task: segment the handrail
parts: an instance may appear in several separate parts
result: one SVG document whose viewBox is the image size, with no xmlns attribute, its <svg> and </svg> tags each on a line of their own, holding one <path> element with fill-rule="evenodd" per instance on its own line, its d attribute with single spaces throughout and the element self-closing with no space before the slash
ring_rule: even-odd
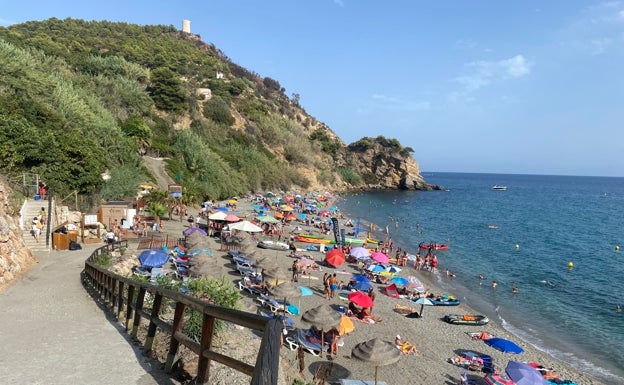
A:
<svg viewBox="0 0 624 385">
<path fill-rule="evenodd" d="M 99 298 L 109 310 L 113 311 L 118 320 L 125 319 L 125 328 L 127 332 L 132 321 L 131 334 L 135 339 L 142 319 L 149 321 L 148 331 L 143 345 L 147 351 L 151 350 L 157 328 L 171 336 L 165 368 L 166 372 L 172 372 L 177 363 L 177 355 L 180 345 L 184 345 L 198 355 L 198 371 L 195 383 L 204 384 L 209 381 L 210 361 L 215 361 L 251 376 L 250 385 L 276 385 L 278 376 L 281 325 L 277 319 L 269 318 L 237 310 L 213 305 L 181 293 L 121 276 L 99 266 L 94 262 L 99 256 L 117 248 L 127 247 L 127 240 L 123 240 L 110 245 L 102 246 L 94 251 L 85 262 L 85 268 L 83 272 L 83 280 Z M 253 366 L 229 356 L 224 355 L 212 350 L 215 319 L 222 320 L 261 332 L 263 336 L 261 342 L 255 365 Z M 184 311 L 187 307 L 203 314 L 200 342 L 196 342 L 183 333 Z M 164 299 L 175 302 L 175 314 L 171 323 L 158 317 Z M 144 302 L 148 293 L 154 298 L 151 312 L 144 311 Z"/>
</svg>

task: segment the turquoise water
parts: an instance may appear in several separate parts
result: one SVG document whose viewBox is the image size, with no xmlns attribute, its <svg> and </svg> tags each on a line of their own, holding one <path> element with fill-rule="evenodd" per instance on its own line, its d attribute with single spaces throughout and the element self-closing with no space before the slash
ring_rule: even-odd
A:
<svg viewBox="0 0 624 385">
<path fill-rule="evenodd" d="M 363 228 L 372 221 L 376 226 L 375 238 L 384 239 L 386 226 L 395 244 L 415 254 L 419 242 L 449 243 L 449 251 L 439 251 L 440 269 L 436 277 L 438 284 L 462 298 L 465 303 L 499 321 L 507 329 L 539 348 L 562 360 L 611 384 L 624 384 L 624 313 L 615 313 L 616 304 L 624 305 L 624 178 L 516 175 L 446 173 L 423 173 L 426 182 L 444 186 L 449 191 L 375 192 L 340 197 L 339 206 L 349 216 L 360 220 Z M 490 188 L 495 184 L 506 185 L 508 191 L 495 191 Z M 516 282 L 520 292 L 515 295 L 511 293 L 512 282 Z M 455 279 L 446 278 L 445 268 L 456 275 Z M 491 288 L 492 279 L 499 283 L 496 291 Z M 478 277 L 479 273 L 486 277 L 482 282 Z M 573 262 L 573 269 L 568 268 L 568 262 Z M 618 244 L 622 251 L 615 251 Z"/>
</svg>

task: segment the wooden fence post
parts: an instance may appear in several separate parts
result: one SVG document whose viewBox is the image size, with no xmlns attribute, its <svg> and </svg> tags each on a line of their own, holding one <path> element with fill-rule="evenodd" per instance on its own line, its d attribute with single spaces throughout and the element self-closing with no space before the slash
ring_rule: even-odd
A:
<svg viewBox="0 0 624 385">
<path fill-rule="evenodd" d="M 254 374 L 250 383 L 252 385 L 277 384 L 279 368 L 279 357 L 281 346 L 280 347 L 281 335 L 283 326 L 278 319 L 274 318 L 268 322 L 261 342 L 260 351 L 265 353 L 257 356 Z"/>
<path fill-rule="evenodd" d="M 154 299 L 150 320 L 150 321 L 144 347 L 146 351 L 151 351 L 153 343 L 157 328 L 157 324 L 153 320 L 157 318 L 160 311 L 162 303 L 162 295 L 157 293 Z"/>
<path fill-rule="evenodd" d="M 168 372 L 172 371 L 175 365 L 179 347 L 180 344 L 176 336 L 177 333 L 182 332 L 184 325 L 184 318 L 185 304 L 177 301 L 176 305 L 172 327 L 172 332 L 170 341 L 169 350 L 165 366 L 165 370 Z"/>
<path fill-rule="evenodd" d="M 203 317 L 201 337 L 197 379 L 196 380 L 196 384 L 205 384 L 209 381 L 210 359 L 206 357 L 205 352 L 211 349 L 214 330 L 215 318 L 204 313 Z"/>
</svg>

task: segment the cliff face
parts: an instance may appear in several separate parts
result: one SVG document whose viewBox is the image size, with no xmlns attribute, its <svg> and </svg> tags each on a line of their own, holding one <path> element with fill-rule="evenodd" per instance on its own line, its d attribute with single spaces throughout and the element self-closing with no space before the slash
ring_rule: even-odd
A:
<svg viewBox="0 0 624 385">
<path fill-rule="evenodd" d="M 17 217 L 13 215 L 10 205 L 10 196 L 11 192 L 5 185 L 0 182 L 0 290 L 16 278 L 23 271 L 37 261 L 26 246 L 22 237 Z"/>
<path fill-rule="evenodd" d="M 439 190 L 443 187 L 427 184 L 420 173 L 419 165 L 411 155 L 411 149 L 401 147 L 390 139 L 391 146 L 387 144 L 388 140 L 381 137 L 376 139 L 372 138 L 365 138 L 347 147 L 349 151 L 344 154 L 344 166 L 352 169 L 362 176 L 363 182 L 362 189 L 421 190 Z"/>
</svg>

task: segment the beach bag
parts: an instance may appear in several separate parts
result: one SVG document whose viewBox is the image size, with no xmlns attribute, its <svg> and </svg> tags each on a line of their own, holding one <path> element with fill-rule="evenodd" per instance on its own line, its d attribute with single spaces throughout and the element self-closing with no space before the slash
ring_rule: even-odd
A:
<svg viewBox="0 0 624 385">
<path fill-rule="evenodd" d="M 80 244 L 73 241 L 70 241 L 69 246 L 69 250 L 81 250 L 82 248 Z"/>
</svg>

